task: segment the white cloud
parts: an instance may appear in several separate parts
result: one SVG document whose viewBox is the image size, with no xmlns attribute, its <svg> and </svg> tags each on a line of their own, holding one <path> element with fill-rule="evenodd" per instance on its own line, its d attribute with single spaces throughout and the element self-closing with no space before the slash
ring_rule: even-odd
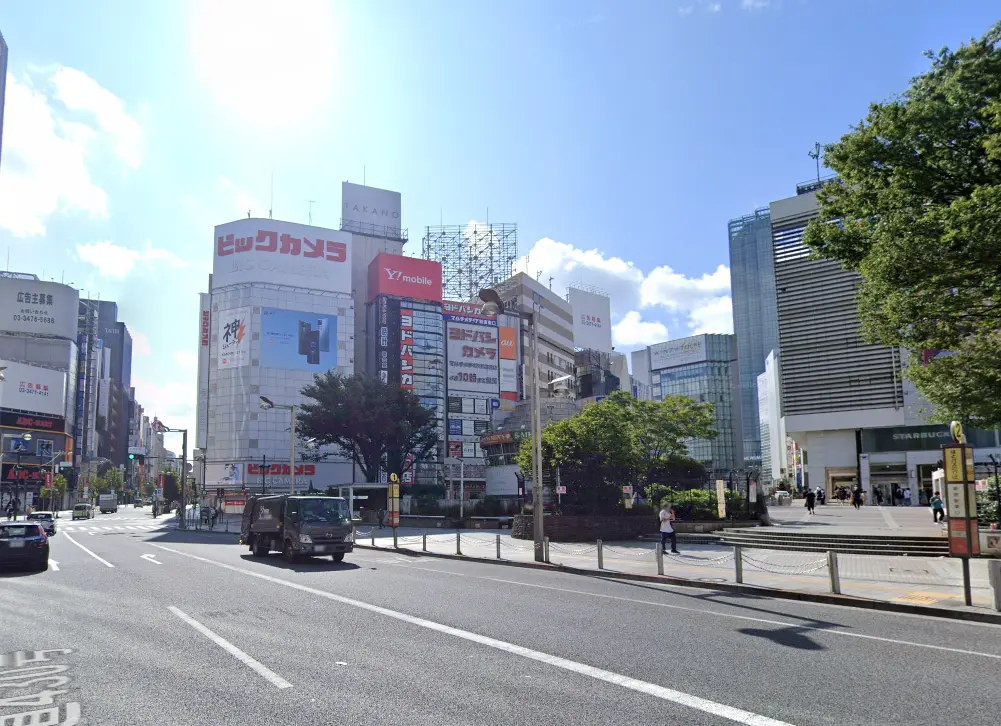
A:
<svg viewBox="0 0 1001 726">
<path fill-rule="evenodd" d="M 151 242 L 147 240 L 143 249 L 135 249 L 118 245 L 108 241 L 101 241 L 77 245 L 76 249 L 79 259 L 94 266 L 102 276 L 120 279 L 127 277 L 138 264 L 149 270 L 156 270 L 165 265 L 175 268 L 186 267 L 185 261 L 169 250 L 153 247 Z"/>
<path fill-rule="evenodd" d="M 638 311 L 629 311 L 612 328 L 613 345 L 627 347 L 642 347 L 668 340 L 668 328 L 663 323 L 656 321 L 643 321 L 641 315 Z"/>
<path fill-rule="evenodd" d="M 741 5 L 742 9 L 747 10 L 757 10 L 770 6 L 770 0 L 742 0 Z"/>
<path fill-rule="evenodd" d="M 142 129 L 125 111 L 124 103 L 85 74 L 74 69 L 58 66 L 53 69 L 33 69 L 20 80 L 7 73 L 4 127 L 3 167 L 0 173 L 0 226 L 19 238 L 45 235 L 47 218 L 56 213 L 84 213 L 93 218 L 106 218 L 108 214 L 108 194 L 92 179 L 94 159 L 102 159 L 100 152 L 103 145 L 110 144 L 128 168 L 136 168 L 141 160 Z M 74 112 L 86 112 L 97 121 L 80 121 Z"/>
<path fill-rule="evenodd" d="M 174 361 L 184 370 L 193 372 L 197 370 L 198 355 L 193 351 L 184 349 L 174 351 L 173 356 Z"/>
<path fill-rule="evenodd" d="M 713 13 L 719 13 L 722 9 L 722 5 L 718 2 L 707 4 L 706 8 L 708 12 Z"/>
<path fill-rule="evenodd" d="M 597 249 L 585 250 L 548 238 L 537 241 L 528 254 L 517 261 L 515 269 L 539 278 L 543 284 L 549 284 L 549 277 L 553 276 L 552 289 L 562 295 L 571 284 L 581 283 L 598 288 L 610 296 L 613 322 L 613 340 L 617 347 L 634 347 L 667 340 L 668 329 L 674 329 L 677 337 L 703 332 L 732 332 L 730 307 L 730 273 L 726 265 L 719 265 L 714 271 L 695 277 L 688 277 L 673 270 L 670 266 L 662 265 L 646 273 L 631 262 L 618 257 L 608 257 Z"/>
<path fill-rule="evenodd" d="M 156 417 L 172 428 L 186 428 L 188 431 L 189 461 L 194 447 L 195 433 L 195 411 L 196 405 L 195 386 L 193 382 L 163 381 L 154 384 L 144 376 L 140 376 L 133 372 L 132 382 L 136 390 L 136 400 L 143 406 L 144 412 L 151 420 Z M 180 453 L 181 434 L 166 434 L 166 447 Z"/>
<path fill-rule="evenodd" d="M 151 348 L 148 336 L 144 333 L 135 330 L 131 331 L 132 343 L 132 355 L 144 357 L 151 355 Z"/>
<path fill-rule="evenodd" d="M 690 5 L 685 6 L 678 7 L 678 12 L 682 17 L 690 15 L 694 12 L 694 6 Z"/>
</svg>

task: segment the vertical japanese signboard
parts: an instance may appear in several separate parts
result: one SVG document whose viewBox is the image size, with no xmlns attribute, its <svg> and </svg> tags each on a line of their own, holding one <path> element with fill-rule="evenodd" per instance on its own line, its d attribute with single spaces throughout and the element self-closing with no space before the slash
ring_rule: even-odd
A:
<svg viewBox="0 0 1001 726">
<path fill-rule="evenodd" d="M 409 390 L 414 390 L 414 352 L 413 339 L 414 321 L 413 310 L 400 308 L 400 387 Z"/>
<path fill-rule="evenodd" d="M 979 555 L 980 551 L 979 532 L 977 519 L 975 481 L 973 467 L 973 449 L 963 444 L 943 446 L 943 458 L 946 487 L 946 501 L 948 520 L 948 535 L 950 552 L 952 556 L 966 557 Z"/>
</svg>

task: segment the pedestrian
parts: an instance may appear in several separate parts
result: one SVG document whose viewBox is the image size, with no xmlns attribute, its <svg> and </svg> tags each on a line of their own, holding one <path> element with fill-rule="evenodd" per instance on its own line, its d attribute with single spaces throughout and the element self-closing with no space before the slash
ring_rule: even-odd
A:
<svg viewBox="0 0 1001 726">
<path fill-rule="evenodd" d="M 210 528 L 214 528 L 219 514 L 218 509 L 214 504 L 210 510 Z"/>
<path fill-rule="evenodd" d="M 660 545 L 662 552 L 667 552 L 665 547 L 668 540 L 671 544 L 670 553 L 679 554 L 676 544 L 676 534 L 673 524 L 676 520 L 676 513 L 672 505 L 663 504 L 659 514 L 660 526 Z"/>
<path fill-rule="evenodd" d="M 858 509 L 861 507 L 862 503 L 863 491 L 860 485 L 854 491 L 852 497 L 852 503 L 855 508 Z"/>
<path fill-rule="evenodd" d="M 876 501 L 878 506 L 881 506 L 883 502 L 883 495 L 881 489 L 877 487 L 875 490 L 875 495 Z"/>
<path fill-rule="evenodd" d="M 933 521 L 937 523 L 945 520 L 944 502 L 939 491 L 935 491 L 933 496 L 930 501 L 933 514 Z"/>
<path fill-rule="evenodd" d="M 385 518 L 385 511 L 382 507 L 378 511 L 378 525 L 380 529 L 384 528 Z"/>
<path fill-rule="evenodd" d="M 912 503 L 912 496 L 911 489 L 908 487 L 904 489 L 903 497 L 904 499 L 904 505 L 909 507 Z"/>
<path fill-rule="evenodd" d="M 808 514 L 812 515 L 815 514 L 815 508 L 816 494 L 814 490 L 810 489 L 806 491 L 805 501 L 805 505 L 808 510 Z"/>
</svg>

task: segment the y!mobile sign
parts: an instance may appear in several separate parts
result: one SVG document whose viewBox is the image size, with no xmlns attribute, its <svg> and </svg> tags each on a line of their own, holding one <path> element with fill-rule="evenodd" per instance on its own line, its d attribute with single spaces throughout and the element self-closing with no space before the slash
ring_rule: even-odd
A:
<svg viewBox="0 0 1001 726">
<path fill-rule="evenodd" d="M 351 237 L 349 233 L 276 220 L 250 218 L 215 227 L 214 259 L 212 282 L 213 290 L 236 284 L 263 283 L 291 286 L 329 292 L 350 293 L 352 289 L 350 255 Z"/>
<path fill-rule="evenodd" d="M 410 299 L 442 302 L 442 268 L 440 262 L 384 253 L 379 253 L 369 265 L 369 302 L 381 294 L 389 295 Z"/>
</svg>

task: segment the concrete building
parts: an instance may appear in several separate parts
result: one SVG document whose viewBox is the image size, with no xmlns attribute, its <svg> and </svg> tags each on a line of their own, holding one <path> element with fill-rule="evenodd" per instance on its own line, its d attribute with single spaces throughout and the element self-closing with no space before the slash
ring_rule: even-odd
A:
<svg viewBox="0 0 1001 726">
<path fill-rule="evenodd" d="M 687 442 L 690 456 L 699 461 L 717 478 L 726 477 L 731 471 L 738 472 L 743 470 L 741 401 L 739 390 L 735 339 L 733 335 L 703 334 L 653 345 L 632 352 L 633 376 L 649 389 L 652 400 L 661 401 L 667 395 L 684 395 L 699 403 L 712 402 L 714 407 L 714 425 L 719 435 L 713 440 L 691 440 Z"/>
<path fill-rule="evenodd" d="M 759 482 L 767 488 L 776 486 L 789 475 L 790 467 L 788 461 L 784 421 L 781 416 L 779 366 L 777 354 L 772 350 L 765 360 L 765 371 L 756 378 L 760 429 L 761 461 Z"/>
<path fill-rule="evenodd" d="M 779 334 L 781 414 L 787 434 L 802 448 L 803 487 L 825 487 L 829 496 L 838 487 L 860 484 L 867 493 L 881 488 L 886 502 L 894 502 L 893 491 L 911 488 L 913 504 L 925 504 L 932 490 L 931 473 L 942 457 L 940 445 L 948 441 L 948 427 L 927 424 L 929 405 L 902 375 L 902 351 L 895 347 L 866 343 L 862 338 L 856 298 L 860 276 L 846 271 L 835 261 L 812 259 L 801 238 L 808 222 L 818 214 L 817 183 L 799 185 L 796 196 L 771 203 L 770 208 L 775 267 Z M 986 476 L 990 453 L 999 455 L 997 432 L 972 430 L 966 434 L 974 447 L 977 477 Z"/>
<path fill-rule="evenodd" d="M 749 470 L 765 466 L 759 436 L 758 393 L 756 389 L 758 377 L 765 372 L 765 358 L 779 346 L 775 283 L 775 273 L 769 212 L 767 208 L 730 221 L 728 226 L 730 267 L 734 333 L 736 339 L 742 422 L 744 467 Z"/>
</svg>

